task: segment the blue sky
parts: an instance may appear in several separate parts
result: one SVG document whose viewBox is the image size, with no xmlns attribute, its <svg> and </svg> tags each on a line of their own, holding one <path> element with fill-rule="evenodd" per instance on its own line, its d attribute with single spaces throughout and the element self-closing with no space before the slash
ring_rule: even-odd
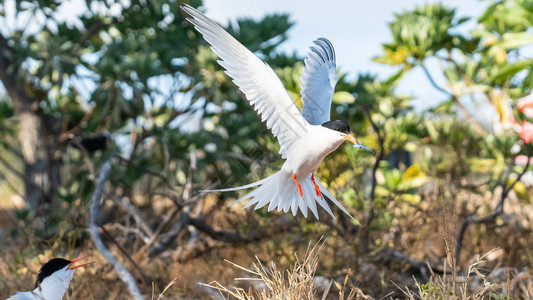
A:
<svg viewBox="0 0 533 300">
<path fill-rule="evenodd" d="M 332 42 L 336 50 L 337 58 L 337 65 L 343 72 L 347 72 L 353 77 L 359 73 L 370 72 L 383 78 L 395 72 L 396 68 L 372 62 L 371 58 L 381 53 L 381 44 L 391 40 L 388 24 L 394 17 L 394 13 L 410 10 L 416 6 L 435 1 L 413 0 L 360 0 L 348 1 L 334 0 L 330 1 L 244 0 L 223 1 L 219 0 L 204 0 L 207 16 L 224 25 L 230 20 L 246 16 L 259 18 L 269 13 L 280 12 L 288 13 L 296 24 L 289 32 L 289 40 L 283 45 L 282 49 L 304 55 L 314 39 L 321 37 L 326 37 Z M 432 88 L 421 70 L 415 69 L 406 76 L 399 87 L 398 92 L 410 94 L 416 97 L 415 104 L 417 108 L 422 109 L 444 100 L 444 96 Z M 447 0 L 443 2 L 448 6 L 456 7 L 458 16 L 470 16 L 479 17 L 487 6 L 488 1 L 466 0 Z M 466 23 L 463 30 L 472 29 L 473 23 Z M 430 70 L 436 65 L 430 60 L 428 64 Z M 438 82 L 443 80 L 436 76 Z"/>
</svg>

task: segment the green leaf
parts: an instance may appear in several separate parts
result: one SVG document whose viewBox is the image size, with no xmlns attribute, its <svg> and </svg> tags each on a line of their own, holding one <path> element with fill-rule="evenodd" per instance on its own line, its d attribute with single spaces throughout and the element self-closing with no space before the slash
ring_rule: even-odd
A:
<svg viewBox="0 0 533 300">
<path fill-rule="evenodd" d="M 384 44 L 383 49 L 385 53 L 381 56 L 373 57 L 372 60 L 373 61 L 383 64 L 393 65 L 397 65 L 406 63 L 409 53 L 406 47 L 402 46 L 394 47 L 396 49 L 392 50 L 391 48 L 393 47 L 387 47 L 389 46 L 385 45 Z"/>
<path fill-rule="evenodd" d="M 488 7 L 482 16 L 478 18 L 478 23 L 482 23 L 488 20 L 494 13 L 498 5 L 499 7 L 500 3 L 501 2 L 495 2 L 495 3 Z"/>
<path fill-rule="evenodd" d="M 394 74 L 384 81 L 385 85 L 390 86 L 395 86 L 399 83 L 400 79 L 404 77 L 405 74 L 411 69 L 411 65 L 407 65 L 406 67 L 401 69 L 396 73 Z"/>
<path fill-rule="evenodd" d="M 398 185 L 400 184 L 402 175 L 400 171 L 397 169 L 392 169 L 385 172 L 384 171 L 385 185 L 389 191 L 393 191 L 397 190 Z"/>
<path fill-rule="evenodd" d="M 493 80 L 500 82 L 508 80 L 517 73 L 529 67 L 530 67 L 533 62 L 533 60 L 529 59 L 531 60 L 523 60 L 512 64 L 508 64 L 499 69 L 492 77 Z"/>
</svg>

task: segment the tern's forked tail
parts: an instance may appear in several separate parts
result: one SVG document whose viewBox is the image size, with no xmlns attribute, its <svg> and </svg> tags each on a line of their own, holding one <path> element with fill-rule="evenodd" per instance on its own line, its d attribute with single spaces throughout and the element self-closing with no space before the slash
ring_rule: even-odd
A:
<svg viewBox="0 0 533 300">
<path fill-rule="evenodd" d="M 319 187 L 321 196 L 317 196 L 310 174 L 303 179 L 298 178 L 303 193 L 303 197 L 300 196 L 297 186 L 293 180 L 294 175 L 282 170 L 270 176 L 254 183 L 239 187 L 211 191 L 232 191 L 244 189 L 256 186 L 260 186 L 229 205 L 231 205 L 252 198 L 244 207 L 245 208 L 254 205 L 256 210 L 265 206 L 268 204 L 268 211 L 277 210 L 287 213 L 290 209 L 295 217 L 299 209 L 303 214 L 307 218 L 308 207 L 318 220 L 319 218 L 317 207 L 317 203 L 335 219 L 334 215 L 324 198 L 326 197 L 350 217 L 355 220 L 347 211 L 315 177 L 315 181 Z"/>
</svg>

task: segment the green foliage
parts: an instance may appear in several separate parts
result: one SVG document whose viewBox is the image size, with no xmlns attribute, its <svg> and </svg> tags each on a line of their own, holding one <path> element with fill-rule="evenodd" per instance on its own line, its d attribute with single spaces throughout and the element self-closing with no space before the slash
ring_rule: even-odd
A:
<svg viewBox="0 0 533 300">
<path fill-rule="evenodd" d="M 439 3 L 434 3 L 415 8 L 413 11 L 408 11 L 400 14 L 396 14 L 394 21 L 389 24 L 393 39 L 393 43 L 384 45 L 385 55 L 374 59 L 378 62 L 394 65 L 399 64 L 406 64 L 413 63 L 407 59 L 411 57 L 418 61 L 422 61 L 427 57 L 432 55 L 442 49 L 450 49 L 454 42 L 454 36 L 448 31 L 453 27 L 458 25 L 468 20 L 467 18 L 456 20 L 454 9 L 450 9 Z"/>
</svg>

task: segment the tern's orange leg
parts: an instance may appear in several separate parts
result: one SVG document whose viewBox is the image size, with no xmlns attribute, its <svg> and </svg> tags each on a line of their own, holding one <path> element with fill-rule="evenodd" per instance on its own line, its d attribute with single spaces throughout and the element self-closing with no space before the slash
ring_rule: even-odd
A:
<svg viewBox="0 0 533 300">
<path fill-rule="evenodd" d="M 297 174 L 293 174 L 293 179 L 297 186 L 298 188 L 299 194 L 303 199 L 303 192 L 301 186 L 297 180 L 296 175 Z"/>
<path fill-rule="evenodd" d="M 314 174 L 312 174 L 311 179 L 312 183 L 313 182 L 315 189 L 315 191 L 317 196 L 321 196 L 321 193 L 319 188 L 314 179 Z"/>
</svg>

